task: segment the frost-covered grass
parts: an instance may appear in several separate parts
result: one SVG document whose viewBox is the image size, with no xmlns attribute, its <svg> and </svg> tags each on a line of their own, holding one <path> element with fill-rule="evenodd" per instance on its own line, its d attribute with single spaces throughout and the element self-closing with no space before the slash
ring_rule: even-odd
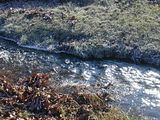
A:
<svg viewBox="0 0 160 120">
<path fill-rule="evenodd" d="M 65 52 L 73 54 L 80 56 L 84 58 L 106 58 L 110 57 L 112 58 L 127 59 L 131 60 L 135 62 L 142 62 L 156 65 L 160 65 L 160 16 L 160 8 L 158 4 L 149 4 L 147 0 L 125 0 L 121 2 L 116 2 L 116 0 L 91 0 L 87 2 L 87 0 L 83 6 L 83 0 L 76 4 L 76 0 L 71 1 L 73 2 L 66 2 L 62 0 L 60 1 L 64 4 L 57 4 L 52 2 L 50 6 L 46 4 L 41 5 L 41 2 L 33 8 L 35 2 L 25 3 L 27 7 L 21 6 L 17 8 L 8 9 L 8 8 L 1 12 L 0 17 L 0 35 L 6 36 L 14 39 L 18 40 L 19 44 L 26 45 L 30 45 L 38 47 L 42 47 L 51 50 L 56 50 Z"/>
</svg>

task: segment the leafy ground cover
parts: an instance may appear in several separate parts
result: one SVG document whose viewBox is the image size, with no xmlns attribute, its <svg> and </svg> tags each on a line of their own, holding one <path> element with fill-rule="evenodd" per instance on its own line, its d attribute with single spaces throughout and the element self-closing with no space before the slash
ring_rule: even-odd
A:
<svg viewBox="0 0 160 120">
<path fill-rule="evenodd" d="M 53 87 L 49 86 L 49 79 L 48 81 L 49 76 L 46 74 L 40 73 L 36 73 L 38 74 L 34 74 L 30 77 L 28 79 L 20 80 L 16 83 L 12 81 L 7 79 L 5 76 L 0 78 L 0 115 L 1 119 L 16 120 L 38 120 L 42 119 L 53 120 L 126 120 L 127 118 L 123 112 L 118 109 L 114 108 L 108 106 L 106 100 L 107 102 L 110 98 L 106 96 L 108 95 L 101 95 L 90 93 L 82 93 L 74 92 L 71 94 L 67 94 L 61 93 L 56 91 Z"/>
</svg>

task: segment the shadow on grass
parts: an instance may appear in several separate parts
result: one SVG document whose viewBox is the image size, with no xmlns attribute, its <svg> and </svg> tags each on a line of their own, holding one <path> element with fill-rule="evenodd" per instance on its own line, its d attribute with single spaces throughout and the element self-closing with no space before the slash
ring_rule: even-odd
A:
<svg viewBox="0 0 160 120">
<path fill-rule="evenodd" d="M 9 30 L 9 32 L 6 31 L 2 28 L 4 27 L 2 23 L 1 25 L 0 36 L 9 38 L 13 39 L 12 41 L 18 42 L 22 44 L 23 45 L 28 45 L 33 44 L 31 45 L 42 44 L 48 44 L 59 43 L 57 44 L 65 43 L 69 43 L 75 41 L 81 41 L 88 40 L 93 35 L 90 35 L 80 32 L 75 31 L 71 29 L 66 29 L 66 30 L 62 28 L 56 28 L 52 27 L 46 28 L 45 26 L 41 25 L 34 27 L 33 27 L 30 29 L 21 31 L 22 32 L 17 32 L 13 30 Z M 23 37 L 26 36 L 25 40 L 24 41 Z"/>
<path fill-rule="evenodd" d="M 17 8 L 34 8 L 38 7 L 47 8 L 51 8 L 56 7 L 60 5 L 71 3 L 77 6 L 80 6 L 81 7 L 89 5 L 95 2 L 95 0 L 4 0 L 0 1 L 0 8 L 2 9 Z"/>
</svg>

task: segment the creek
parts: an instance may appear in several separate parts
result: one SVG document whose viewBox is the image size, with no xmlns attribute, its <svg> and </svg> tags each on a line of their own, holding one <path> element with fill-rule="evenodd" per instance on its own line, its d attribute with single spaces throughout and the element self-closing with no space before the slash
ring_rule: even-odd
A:
<svg viewBox="0 0 160 120">
<path fill-rule="evenodd" d="M 92 92 L 108 92 L 112 95 L 115 102 L 111 103 L 119 107 L 127 113 L 130 114 L 134 114 L 140 116 L 147 117 L 150 119 L 156 120 L 160 119 L 160 69 L 151 67 L 152 66 L 137 65 L 130 63 L 126 63 L 121 61 L 111 60 L 83 60 L 74 57 L 70 55 L 62 54 L 58 54 L 32 49 L 27 48 L 19 46 L 13 42 L 0 39 L 0 75 L 6 75 L 16 81 L 16 80 L 32 74 L 32 73 L 41 72 L 47 73 L 49 74 L 54 85 L 59 86 L 84 86 Z M 112 85 L 110 89 L 106 88 L 110 82 Z"/>
</svg>

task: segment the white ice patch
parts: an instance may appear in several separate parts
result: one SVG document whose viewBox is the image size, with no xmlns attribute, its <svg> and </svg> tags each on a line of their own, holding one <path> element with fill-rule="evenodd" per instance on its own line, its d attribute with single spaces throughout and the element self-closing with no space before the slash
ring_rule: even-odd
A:
<svg viewBox="0 0 160 120">
<path fill-rule="evenodd" d="M 145 89 L 144 92 L 145 93 L 149 95 L 151 95 L 155 97 L 160 99 L 160 89 L 155 89 L 157 88 L 153 89 L 154 88 L 150 89 Z"/>
<path fill-rule="evenodd" d="M 5 60 L 3 61 L 8 62 L 10 57 L 10 53 L 8 51 L 4 50 L 5 51 L 1 51 L 0 54 L 0 59 Z"/>
<path fill-rule="evenodd" d="M 89 71 L 84 71 L 82 74 L 82 75 L 86 80 L 90 80 L 90 79 L 92 76 L 91 72 Z"/>
</svg>

